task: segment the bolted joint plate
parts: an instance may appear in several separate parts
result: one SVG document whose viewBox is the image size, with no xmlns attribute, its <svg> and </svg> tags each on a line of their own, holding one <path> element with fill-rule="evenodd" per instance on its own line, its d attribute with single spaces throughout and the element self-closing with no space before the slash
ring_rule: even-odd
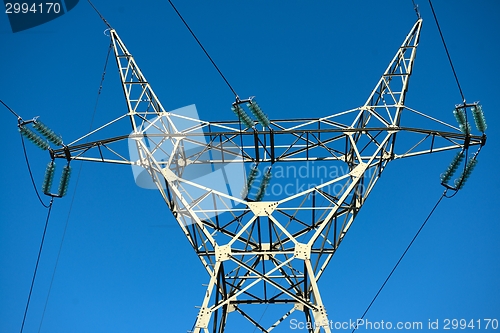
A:
<svg viewBox="0 0 500 333">
<path fill-rule="evenodd" d="M 236 311 L 236 305 L 234 303 L 230 302 L 227 306 L 227 312 L 230 313 Z M 236 300 L 236 298 L 233 299 Z"/>
<path fill-rule="evenodd" d="M 329 325 L 329 323 L 325 307 L 322 305 L 320 305 L 316 308 L 318 309 L 313 310 L 313 315 L 315 322 L 315 326 L 317 327 L 319 326 L 324 327 Z"/>
<path fill-rule="evenodd" d="M 199 312 L 196 322 L 195 326 L 196 328 L 207 329 L 211 315 L 211 311 L 206 307 L 202 307 Z"/>
<path fill-rule="evenodd" d="M 311 246 L 307 244 L 299 243 L 298 243 L 295 245 L 294 256 L 299 259 L 306 260 L 310 259 L 311 250 Z"/>
<path fill-rule="evenodd" d="M 387 133 L 392 134 L 394 134 L 398 132 L 399 128 L 398 126 L 392 124 L 387 126 L 388 128 Z"/>
<path fill-rule="evenodd" d="M 258 201 L 260 202 L 248 202 L 247 205 L 252 211 L 255 215 L 256 216 L 267 216 L 272 215 L 272 214 L 278 205 L 278 202 Z"/>
<path fill-rule="evenodd" d="M 215 248 L 215 253 L 216 261 L 219 262 L 229 260 L 231 255 L 231 249 L 230 245 L 221 245 L 223 246 L 216 245 Z"/>
<path fill-rule="evenodd" d="M 361 178 L 366 170 L 368 165 L 367 163 L 359 163 L 350 173 L 351 176 L 355 178 Z"/>
<path fill-rule="evenodd" d="M 294 309 L 300 311 L 305 312 L 305 306 L 301 303 L 295 303 L 294 305 Z"/>
</svg>

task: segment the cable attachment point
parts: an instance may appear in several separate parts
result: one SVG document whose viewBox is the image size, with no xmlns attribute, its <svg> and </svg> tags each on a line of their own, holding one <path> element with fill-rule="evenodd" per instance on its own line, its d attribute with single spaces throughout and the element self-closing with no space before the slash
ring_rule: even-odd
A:
<svg viewBox="0 0 500 333">
<path fill-rule="evenodd" d="M 467 119 L 468 108 L 470 108 L 476 127 L 480 132 L 484 134 L 487 128 L 487 126 L 483 110 L 481 105 L 477 102 L 470 104 L 465 103 L 456 105 L 453 113 L 459 125 L 461 132 L 467 135 L 471 135 L 471 128 L 470 124 Z"/>
<path fill-rule="evenodd" d="M 477 157 L 482 148 L 485 144 L 486 140 L 485 132 L 487 127 L 482 107 L 478 102 L 472 103 L 472 104 L 464 102 L 463 104 L 456 105 L 453 113 L 459 125 L 461 132 L 465 134 L 463 149 L 455 156 L 449 166 L 443 174 L 441 174 L 441 185 L 448 189 L 455 191 L 461 190 L 477 164 Z M 468 108 L 469 108 L 473 116 L 477 129 L 482 132 L 481 145 L 475 153 L 464 165 L 461 175 L 454 181 L 453 186 L 448 183 L 464 159 L 467 159 L 467 156 L 470 145 L 471 137 L 471 126 L 467 119 Z"/>
<path fill-rule="evenodd" d="M 49 142 L 55 145 L 60 146 L 62 145 L 62 140 L 61 136 L 55 134 L 55 132 L 50 129 L 44 124 L 35 117 L 34 119 L 26 121 L 19 120 L 18 125 L 19 130 L 21 134 L 38 147 L 43 150 L 50 150 L 50 146 Z M 41 133 L 41 136 L 36 133 L 27 127 L 25 126 L 31 123 L 36 132 Z"/>
</svg>

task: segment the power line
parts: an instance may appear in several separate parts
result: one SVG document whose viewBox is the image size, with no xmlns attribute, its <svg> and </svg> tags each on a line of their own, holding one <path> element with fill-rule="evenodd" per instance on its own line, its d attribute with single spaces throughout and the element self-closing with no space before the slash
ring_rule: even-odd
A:
<svg viewBox="0 0 500 333">
<path fill-rule="evenodd" d="M 176 8 L 172 2 L 173 1 L 169 0 L 168 1 L 181 20 L 189 31 L 200 47 L 211 62 L 222 78 L 233 93 L 235 96 L 237 101 L 239 99 L 238 95 L 228 81 L 214 61 L 202 44 L 189 26 L 180 13 Z"/>
<path fill-rule="evenodd" d="M 447 190 L 445 190 L 436 203 L 421 226 L 418 230 L 393 268 L 385 280 L 372 300 L 366 309 L 363 314 L 359 319 L 363 319 L 377 298 L 397 268 L 416 239 L 430 218 L 443 199 L 446 195 Z M 352 330 L 352 333 L 356 331 L 357 327 Z"/>
<path fill-rule="evenodd" d="M 19 120 L 22 120 L 22 118 L 12 109 L 5 103 L 0 99 L 0 103 L 1 103 Z"/>
<path fill-rule="evenodd" d="M 113 29 L 112 28 L 110 25 L 97 9 L 90 0 L 87 0 L 88 2 L 95 11 L 99 16 L 104 23 L 106 24 L 109 29 Z"/>
<path fill-rule="evenodd" d="M 43 201 L 38 191 L 31 169 L 25 144 L 23 135 L 21 133 L 21 139 L 24 155 L 27 167 L 33 187 L 38 198 L 40 202 L 45 208 L 49 208 L 49 205 L 46 205 Z"/>
<path fill-rule="evenodd" d="M 26 163 L 29 173 L 32 184 L 36 194 L 40 202 L 45 208 L 49 208 L 49 205 L 45 204 L 42 199 L 38 191 L 31 169 L 25 144 L 23 135 L 21 133 L 21 141 L 24 155 Z M 18 125 L 22 123 L 22 118 L 5 103 L 1 100 L 0 99 L 0 103 L 2 103 L 13 115 L 17 117 L 18 121 Z"/>
<path fill-rule="evenodd" d="M 22 333 L 24 328 L 26 318 L 29 306 L 32 293 L 39 263 L 42 251 L 46 233 L 53 204 L 54 197 L 52 197 L 50 202 L 48 206 L 48 210 L 42 237 L 38 253 L 38 255 L 34 271 L 28 297 L 27 300 L 23 318 L 21 327 L 20 332 Z"/>
<path fill-rule="evenodd" d="M 433 14 L 439 33 L 446 52 L 450 65 L 452 70 L 459 90 L 462 98 L 463 104 L 466 101 L 457 75 L 455 69 L 449 52 L 443 35 L 436 15 L 431 0 L 429 0 L 429 4 Z"/>
<path fill-rule="evenodd" d="M 416 1 L 412 0 L 413 6 L 416 13 L 418 19 L 421 19 L 420 10 L 419 12 L 418 5 L 414 2 Z"/>
<path fill-rule="evenodd" d="M 175 6 L 171 0 L 168 0 L 171 6 L 179 17 L 188 30 L 201 48 L 219 74 L 235 96 L 237 101 L 240 98 L 217 65 L 203 45 L 197 37 L 193 31 L 180 13 Z M 108 27 L 108 28 L 113 29 L 110 25 L 93 4 L 90 0 L 86 0 L 96 12 L 102 20 Z"/>
<path fill-rule="evenodd" d="M 449 52 L 441 28 L 436 14 L 433 6 L 431 0 L 428 0 L 432 12 L 443 44 L 448 59 L 455 79 L 462 99 L 463 104 L 465 107 L 466 100 L 462 89 L 456 72 Z M 466 135 L 470 135 L 467 128 L 469 127 L 468 121 L 468 117 L 467 112 L 464 112 L 465 118 L 465 127 Z M 465 154 L 465 161 L 468 161 L 468 149 L 466 149 Z M 457 189 L 454 194 L 446 198 L 450 198 L 455 196 L 458 191 Z M 467 163 L 464 164 L 463 172 L 465 172 Z M 462 179 L 458 187 L 460 187 L 464 179 Z"/>
<path fill-rule="evenodd" d="M 64 229 L 54 267 L 52 275 L 41 318 L 38 330 L 40 333 L 43 322 L 51 292 L 61 253 L 65 237 L 71 214 L 77 190 L 80 176 L 82 169 L 83 163 L 80 163 L 79 168 L 76 179 L 75 185 L 66 220 Z M 107 53 L 103 71 L 101 78 L 94 108 L 89 127 L 89 133 L 92 129 L 93 125 L 103 85 L 108 64 L 110 53 L 113 45 L 111 40 Z M 87 137 L 87 142 L 89 140 Z"/>
</svg>

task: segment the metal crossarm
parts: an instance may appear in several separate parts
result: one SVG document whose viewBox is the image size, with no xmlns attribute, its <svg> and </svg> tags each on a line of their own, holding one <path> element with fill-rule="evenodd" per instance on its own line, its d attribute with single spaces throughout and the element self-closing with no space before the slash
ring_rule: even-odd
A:
<svg viewBox="0 0 500 333">
<path fill-rule="evenodd" d="M 465 134 L 455 127 L 404 105 L 418 45 L 422 21 L 418 19 L 363 106 L 315 119 L 296 119 L 268 120 L 259 109 L 253 111 L 264 125 L 260 130 L 257 124 L 245 128 L 240 121 L 207 122 L 179 113 L 166 111 L 115 30 L 110 32 L 126 102 L 127 113 L 61 149 L 50 151 L 55 158 L 127 164 L 143 168 L 161 194 L 209 275 L 210 280 L 194 326 L 194 332 L 223 332 L 230 317 L 239 314 L 262 332 L 270 332 L 295 311 L 302 311 L 311 328 L 308 332 L 330 332 L 328 316 L 319 290 L 318 281 L 352 224 L 357 214 L 390 161 L 427 154 L 485 145 L 486 135 Z M 267 181 L 272 183 L 271 172 L 278 178 L 290 167 L 315 166 L 319 173 L 335 165 L 344 172 L 337 174 L 325 173 L 309 176 L 317 183 L 297 188 L 293 194 L 268 192 L 261 184 L 261 201 L 249 187 L 243 196 L 213 188 L 188 175 L 193 166 L 207 166 L 221 169 L 231 162 L 246 168 L 251 165 L 263 173 L 265 169 L 269 174 Z M 268 327 L 255 318 L 251 309 L 264 304 L 290 304 L 291 308 Z M 122 122 L 127 117 L 131 126 L 132 133 L 83 143 L 83 139 L 93 138 L 106 128 Z M 125 153 L 128 144 L 138 153 L 132 158 Z M 246 184 L 252 186 L 255 176 Z"/>
</svg>

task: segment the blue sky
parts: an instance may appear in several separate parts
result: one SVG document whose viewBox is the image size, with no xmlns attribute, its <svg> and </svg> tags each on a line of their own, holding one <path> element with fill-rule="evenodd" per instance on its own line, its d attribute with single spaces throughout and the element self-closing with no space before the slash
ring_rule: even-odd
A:
<svg viewBox="0 0 500 333">
<path fill-rule="evenodd" d="M 55 201 L 24 332 L 184 332 L 192 328 L 208 277 L 158 193 L 136 187 L 130 167 L 88 163 L 72 163 L 74 171 L 67 197 Z M 370 1 L 241 0 L 185 1 L 175 3 L 240 96 L 255 96 L 270 118 L 319 117 L 362 105 L 416 19 L 410 0 Z M 500 67 L 496 60 L 500 38 L 500 3 L 490 0 L 435 1 L 434 5 L 467 100 L 482 102 L 489 126 L 488 141 L 479 158 L 479 164 L 461 193 L 441 204 L 366 317 L 374 321 L 415 321 L 494 318 L 500 319 L 500 254 L 496 164 L 496 152 L 498 148 L 496 100 Z M 72 11 L 44 25 L 13 35 L 5 14 L 0 15 L 3 74 L 0 98 L 27 120 L 37 115 L 68 142 L 87 133 L 90 126 L 109 40 L 103 33 L 105 26 L 87 3 L 82 1 Z M 320 281 L 323 298 L 331 320 L 342 321 L 359 318 L 442 192 L 439 177 L 452 158 L 453 152 L 391 162 Z M 201 118 L 209 120 L 235 119 L 229 107 L 234 98 L 166 1 L 122 1 L 118 4 L 95 0 L 95 4 L 121 36 L 168 111 L 195 103 Z M 2 189 L 0 239 L 0 332 L 16 332 L 20 327 L 46 213 L 37 200 L 27 172 L 15 118 L 5 109 L 0 115 L 3 126 Z M 461 100 L 427 1 L 419 1 L 424 24 L 406 105 L 453 124 L 452 108 Z M 126 108 L 115 62 L 111 58 L 93 124 L 93 128 L 124 113 Z M 27 145 L 35 179 L 41 184 L 48 154 Z M 66 234 L 42 322 L 42 315 L 67 220 Z M 264 313 L 264 319 L 274 319 L 271 307 Z M 287 322 L 275 332 L 289 332 Z"/>
</svg>

